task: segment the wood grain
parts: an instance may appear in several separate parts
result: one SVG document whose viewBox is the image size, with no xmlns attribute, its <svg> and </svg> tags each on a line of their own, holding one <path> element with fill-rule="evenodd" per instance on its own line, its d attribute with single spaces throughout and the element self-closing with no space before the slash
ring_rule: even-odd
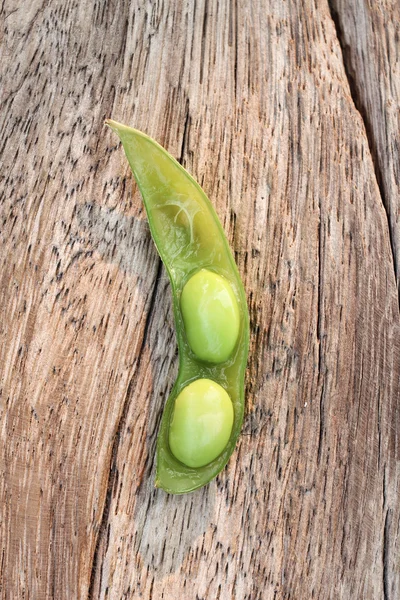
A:
<svg viewBox="0 0 400 600">
<path fill-rule="evenodd" d="M 370 0 L 330 0 L 343 52 L 344 63 L 351 87 L 354 101 L 364 120 L 381 195 L 388 215 L 389 229 L 398 288 L 400 291 L 400 107 L 400 3 L 394 0 L 387 0 L 377 3 Z"/>
<path fill-rule="evenodd" d="M 400 595 L 399 484 L 400 321 L 390 233 L 365 123 L 353 101 L 335 25 L 327 1 L 175 2 L 169 0 L 125 2 L 14 0 L 1 4 L 0 125 L 1 130 L 0 311 L 1 426 L 0 537 L 0 597 L 6 599 L 236 599 L 395 599 Z M 136 126 L 157 139 L 195 176 L 215 205 L 233 249 L 247 291 L 251 320 L 251 347 L 247 380 L 247 412 L 241 440 L 226 470 L 205 489 L 177 498 L 154 488 L 155 443 L 163 405 L 177 372 L 177 355 L 169 284 L 152 242 L 139 195 L 121 149 L 103 123 L 106 116 Z M 395 155 L 388 167 L 395 178 Z"/>
</svg>

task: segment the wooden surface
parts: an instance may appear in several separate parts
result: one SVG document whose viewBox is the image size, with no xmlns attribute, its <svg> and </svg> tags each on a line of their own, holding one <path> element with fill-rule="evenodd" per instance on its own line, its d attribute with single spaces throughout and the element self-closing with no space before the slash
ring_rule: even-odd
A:
<svg viewBox="0 0 400 600">
<path fill-rule="evenodd" d="M 0 598 L 5 599 L 156 599 L 219 600 L 394 599 L 400 598 L 400 323 L 395 271 L 399 264 L 399 4 L 384 0 L 375 8 L 365 0 L 278 1 L 80 1 L 6 0 L 1 4 L 0 119 L 1 184 L 0 233 L 0 432 Z M 154 489 L 155 445 L 162 408 L 177 373 L 178 362 L 169 284 L 151 239 L 139 195 L 122 150 L 103 123 L 106 116 L 130 124 L 155 137 L 195 176 L 215 205 L 233 250 L 246 288 L 251 318 L 251 343 L 247 377 L 247 408 L 242 437 L 227 468 L 205 489 L 176 498 Z"/>
<path fill-rule="evenodd" d="M 396 0 L 387 0 L 383 4 L 368 0 L 331 0 L 331 6 L 343 52 L 345 66 L 352 92 L 353 99 L 363 118 L 382 200 L 388 215 L 389 233 L 394 260 L 398 289 L 400 277 L 400 3 Z"/>
</svg>

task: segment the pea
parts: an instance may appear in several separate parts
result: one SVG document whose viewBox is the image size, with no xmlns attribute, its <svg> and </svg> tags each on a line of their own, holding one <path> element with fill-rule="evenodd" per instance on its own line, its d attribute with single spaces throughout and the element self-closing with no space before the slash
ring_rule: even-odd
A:
<svg viewBox="0 0 400 600">
<path fill-rule="evenodd" d="M 119 136 L 143 198 L 153 239 L 170 278 L 179 355 L 179 370 L 177 379 L 165 404 L 157 440 L 156 485 L 169 493 L 180 494 L 192 491 L 203 486 L 213 479 L 226 465 L 235 447 L 240 432 L 244 410 L 244 378 L 248 352 L 249 324 L 245 293 L 238 271 L 219 220 L 210 202 L 200 187 L 175 159 L 153 140 L 141 132 L 109 120 L 105 121 Z"/>
<path fill-rule="evenodd" d="M 190 278 L 183 288 L 180 304 L 187 338 L 192 350 L 198 358 L 204 361 L 215 363 L 220 363 L 227 360 L 232 353 L 239 335 L 240 317 L 238 304 L 231 286 L 227 280 L 219 275 L 206 269 L 202 269 Z"/>
<path fill-rule="evenodd" d="M 208 464 L 218 457 L 228 443 L 232 428 L 234 416 L 232 403 L 227 393 L 222 386 L 209 379 L 198 379 L 191 383 L 182 390 L 176 399 L 169 432 L 169 442 L 170 448 L 175 457 L 187 466 L 197 468 Z"/>
</svg>

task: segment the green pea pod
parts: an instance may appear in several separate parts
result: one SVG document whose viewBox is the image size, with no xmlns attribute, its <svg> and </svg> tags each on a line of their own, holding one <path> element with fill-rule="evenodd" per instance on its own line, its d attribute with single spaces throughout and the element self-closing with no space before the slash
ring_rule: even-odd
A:
<svg viewBox="0 0 400 600">
<path fill-rule="evenodd" d="M 233 451 L 241 429 L 244 411 L 244 380 L 249 340 L 249 322 L 245 293 L 236 266 L 221 225 L 211 204 L 201 188 L 179 163 L 156 142 L 141 132 L 108 119 L 106 123 L 119 136 L 143 198 L 153 238 L 170 279 L 173 295 L 173 303 L 179 354 L 179 374 L 165 406 L 157 442 L 157 461 L 156 486 L 174 494 L 190 492 L 205 485 L 225 467 Z M 233 412 L 229 407 L 228 396 L 232 402 Z M 198 393 L 203 394 L 198 402 Z"/>
</svg>

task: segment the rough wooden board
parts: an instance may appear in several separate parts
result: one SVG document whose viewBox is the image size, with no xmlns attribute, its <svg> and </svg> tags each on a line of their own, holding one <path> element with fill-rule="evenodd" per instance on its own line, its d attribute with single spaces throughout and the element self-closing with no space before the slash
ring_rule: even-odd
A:
<svg viewBox="0 0 400 600">
<path fill-rule="evenodd" d="M 385 0 L 378 3 L 371 0 L 330 0 L 333 14 L 337 26 L 347 74 L 351 85 L 353 97 L 357 106 L 364 118 L 379 185 L 388 216 L 398 289 L 400 289 L 400 3 L 396 0 Z"/>
<path fill-rule="evenodd" d="M 2 43 L 0 124 L 2 133 L 0 322 L 2 379 L 1 592 L 4 598 L 137 598 L 230 598 L 241 599 L 304 598 L 396 598 L 400 591 L 397 557 L 399 552 L 399 315 L 388 230 L 363 123 L 350 94 L 335 28 L 326 4 L 283 2 L 114 3 L 112 7 L 99 2 L 42 3 L 34 0 L 23 8 L 11 1 L 1 8 L 6 27 Z M 252 324 L 251 356 L 248 373 L 248 412 L 238 450 L 220 477 L 203 490 L 177 499 L 153 489 L 155 440 L 163 403 L 178 369 L 168 283 L 151 241 L 138 195 L 121 149 L 101 124 L 106 115 L 133 124 L 159 139 L 197 178 L 215 204 L 236 255 L 247 290 Z"/>
</svg>

